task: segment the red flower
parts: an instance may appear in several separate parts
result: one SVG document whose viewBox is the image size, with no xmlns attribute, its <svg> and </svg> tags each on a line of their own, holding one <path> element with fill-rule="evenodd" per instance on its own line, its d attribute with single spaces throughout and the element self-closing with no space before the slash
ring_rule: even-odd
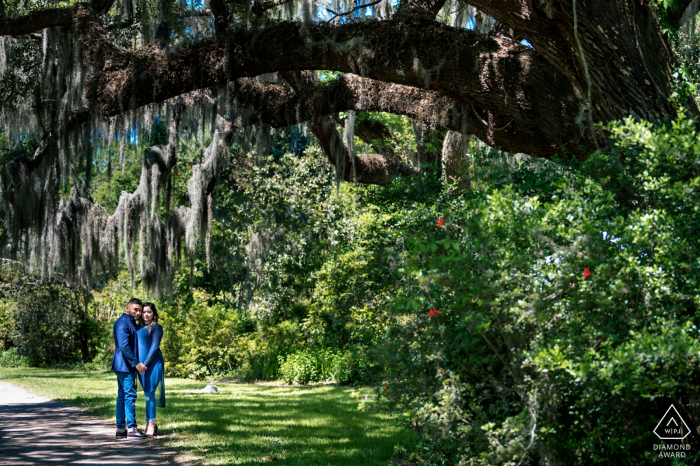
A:
<svg viewBox="0 0 700 466">
<path fill-rule="evenodd" d="M 444 225 L 444 219 L 441 217 L 439 217 L 437 221 L 437 225 L 440 227 L 443 227 Z"/>
<path fill-rule="evenodd" d="M 440 313 L 440 311 L 436 309 L 431 309 L 430 311 L 429 309 L 428 316 L 431 318 L 435 318 L 439 317 Z"/>
<path fill-rule="evenodd" d="M 389 389 L 389 385 L 386 383 L 384 385 L 386 390 L 387 389 L 388 390 Z"/>
<path fill-rule="evenodd" d="M 442 372 L 444 372 L 444 369 L 441 367 L 438 369 Z"/>
<path fill-rule="evenodd" d="M 586 278 L 588 278 L 592 276 L 591 270 L 590 272 L 589 268 L 584 268 L 583 273 L 584 280 Z"/>
</svg>

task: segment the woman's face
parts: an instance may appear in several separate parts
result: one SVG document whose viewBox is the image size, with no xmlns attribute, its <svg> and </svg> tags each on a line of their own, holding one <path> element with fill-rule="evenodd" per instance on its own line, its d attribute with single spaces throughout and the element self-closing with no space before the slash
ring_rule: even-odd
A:
<svg viewBox="0 0 700 466">
<path fill-rule="evenodd" d="M 149 306 L 143 308 L 142 314 L 142 318 L 143 318 L 145 324 L 150 324 L 153 319 L 153 310 Z"/>
</svg>

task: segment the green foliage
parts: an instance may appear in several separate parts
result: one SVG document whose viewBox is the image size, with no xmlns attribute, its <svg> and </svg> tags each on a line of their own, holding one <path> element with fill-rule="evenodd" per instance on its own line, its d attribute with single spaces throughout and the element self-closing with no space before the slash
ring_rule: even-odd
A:
<svg viewBox="0 0 700 466">
<path fill-rule="evenodd" d="M 12 345 L 13 336 L 16 330 L 16 324 L 13 303 L 6 299 L 0 299 L 0 352 L 10 348 Z"/>
<path fill-rule="evenodd" d="M 277 357 L 287 348 L 292 348 L 299 340 L 298 326 L 292 322 L 284 322 L 272 327 L 262 328 L 256 332 L 244 315 L 220 303 L 211 303 L 211 296 L 205 294 L 200 290 L 194 290 L 192 294 L 179 301 L 162 304 L 160 312 L 166 333 L 162 347 L 166 363 L 167 374 L 200 379 L 221 376 L 237 376 L 244 379 L 276 379 L 278 370 Z"/>
<path fill-rule="evenodd" d="M 18 354 L 16 349 L 14 347 L 0 353 L 0 367 L 5 368 L 20 368 L 29 367 L 30 365 L 29 359 Z"/>
<path fill-rule="evenodd" d="M 0 327 L 5 348 L 11 343 L 17 353 L 37 365 L 51 365 L 71 363 L 81 360 L 86 363 L 92 361 L 95 345 L 103 331 L 103 326 L 95 317 L 90 307 L 92 298 L 88 290 L 79 284 L 54 280 L 44 282 L 19 266 L 3 267 L 1 278 L 3 282 L 3 295 L 0 299 Z"/>
<path fill-rule="evenodd" d="M 673 70 L 674 84 L 672 98 L 675 103 L 681 107 L 693 99 L 697 102 L 698 92 L 697 92 L 700 85 L 700 68 L 697 66 L 700 59 L 700 48 L 698 45 L 699 34 L 690 34 L 689 28 L 682 28 L 681 30 L 675 31 L 670 35 L 674 53 L 676 60 L 676 65 Z"/>
<path fill-rule="evenodd" d="M 329 382 L 348 383 L 353 381 L 353 376 L 363 373 L 365 361 L 354 359 L 352 354 L 348 351 L 340 351 L 322 347 L 318 347 L 311 350 L 304 350 L 293 353 L 285 357 L 279 356 L 281 378 L 288 384 L 305 384 L 319 382 Z"/>
<path fill-rule="evenodd" d="M 543 463 L 555 458 L 564 464 L 651 464 L 658 458 L 649 446 L 653 429 L 672 400 L 694 426 L 700 421 L 700 376 L 698 332 L 700 321 L 697 292 L 700 275 L 698 224 L 700 220 L 700 151 L 693 121 L 683 118 L 655 130 L 647 123 L 630 121 L 610 128 L 619 140 L 619 149 L 611 153 L 596 153 L 581 168 L 549 170 L 546 163 L 482 171 L 481 190 L 442 199 L 421 209 L 426 220 L 409 239 L 406 271 L 409 281 L 395 301 L 395 319 L 402 324 L 394 327 L 382 353 L 392 378 L 382 395 L 406 414 L 407 423 L 418 431 L 422 442 L 402 456 L 427 464 L 463 464 L 467 465 Z M 528 183 L 534 175 L 543 179 L 538 187 Z M 502 184 L 508 171 L 514 172 L 510 184 Z M 445 227 L 435 225 L 438 214 L 444 218 Z"/>
<path fill-rule="evenodd" d="M 653 2 L 658 4 L 662 6 L 664 8 L 671 11 L 674 11 L 678 9 L 678 0 L 653 0 Z"/>
</svg>

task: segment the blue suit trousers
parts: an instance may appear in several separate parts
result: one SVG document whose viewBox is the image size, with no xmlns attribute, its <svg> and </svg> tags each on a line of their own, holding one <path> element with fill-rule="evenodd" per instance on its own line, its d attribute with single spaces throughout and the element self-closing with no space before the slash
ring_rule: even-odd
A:
<svg viewBox="0 0 700 466">
<path fill-rule="evenodd" d="M 136 373 L 124 372 L 116 372 L 118 383 L 118 391 L 116 405 L 116 415 L 117 429 L 132 428 L 136 428 L 137 424 L 136 425 L 135 407 L 137 395 L 137 385 Z"/>
</svg>

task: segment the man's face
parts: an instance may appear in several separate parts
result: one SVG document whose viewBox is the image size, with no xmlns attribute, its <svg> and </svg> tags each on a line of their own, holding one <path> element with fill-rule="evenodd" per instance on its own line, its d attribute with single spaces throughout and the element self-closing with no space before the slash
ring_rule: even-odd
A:
<svg viewBox="0 0 700 466">
<path fill-rule="evenodd" d="M 142 306 L 137 304 L 131 304 L 127 305 L 126 309 L 128 314 L 135 320 L 137 320 L 140 318 L 142 311 Z"/>
</svg>

